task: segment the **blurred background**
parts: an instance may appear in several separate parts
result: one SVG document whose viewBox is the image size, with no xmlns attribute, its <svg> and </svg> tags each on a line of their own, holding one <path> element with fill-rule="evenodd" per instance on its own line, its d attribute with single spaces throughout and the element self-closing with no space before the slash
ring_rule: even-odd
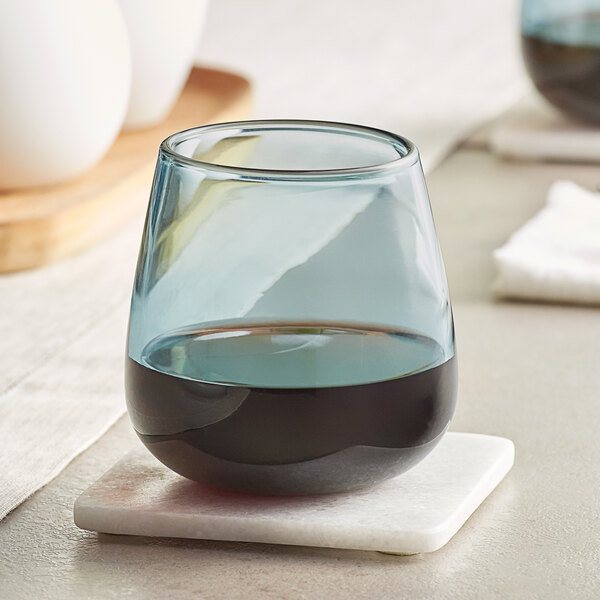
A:
<svg viewBox="0 0 600 600">
<path fill-rule="evenodd" d="M 494 0 L 490 2 L 437 0 L 429 2 L 377 0 L 367 3 L 355 3 L 331 0 L 310 5 L 299 1 L 262 0 L 257 3 L 226 0 L 210 3 L 207 24 L 196 54 L 198 61 L 235 70 L 247 75 L 254 84 L 256 118 L 309 118 L 354 122 L 400 132 L 419 145 L 427 169 L 435 164 L 454 143 L 522 95 L 527 85 L 520 57 L 518 20 L 519 4 L 516 0 Z"/>
</svg>

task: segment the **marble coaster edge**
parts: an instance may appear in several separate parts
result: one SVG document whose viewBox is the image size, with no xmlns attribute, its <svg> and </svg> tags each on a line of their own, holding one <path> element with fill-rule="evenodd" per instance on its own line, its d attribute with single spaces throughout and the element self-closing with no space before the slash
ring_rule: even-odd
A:
<svg viewBox="0 0 600 600">
<path fill-rule="evenodd" d="M 201 515 L 201 522 L 191 515 L 163 512 L 164 521 L 157 523 L 156 518 L 161 512 L 145 512 L 143 508 L 127 508 L 94 504 L 94 491 L 104 481 L 111 478 L 111 473 L 118 470 L 124 465 L 147 457 L 147 450 L 141 447 L 133 449 L 117 462 L 77 498 L 74 508 L 75 525 L 83 529 L 118 535 L 138 535 L 145 536 L 298 545 L 409 554 L 432 552 L 444 546 L 457 532 L 510 471 L 514 461 L 514 444 L 508 439 L 503 437 L 469 433 L 458 433 L 459 436 L 479 437 L 494 441 L 499 450 L 496 459 L 480 483 L 466 495 L 458 508 L 444 521 L 425 531 L 377 532 L 380 537 L 377 543 L 369 542 L 372 532 L 358 528 L 344 535 L 335 530 L 337 541 L 334 546 L 319 541 L 319 537 L 327 537 L 328 528 L 321 525 L 320 535 L 303 532 L 295 523 L 286 530 L 295 536 L 294 541 L 283 541 L 281 532 L 270 527 L 267 520 L 253 532 L 240 535 L 238 527 L 246 519 L 227 515 Z M 136 522 L 128 522 L 127 514 L 136 514 Z M 92 505 L 87 504 L 92 499 Z"/>
<path fill-rule="evenodd" d="M 457 510 L 450 518 L 452 525 L 447 525 L 444 533 L 437 536 L 435 531 L 429 532 L 428 545 L 432 548 L 421 552 L 434 552 L 448 543 L 503 480 L 514 465 L 515 453 L 514 443 L 510 439 L 498 436 L 485 436 L 502 440 L 504 447 L 502 453 L 498 455 L 494 471 L 489 472 L 480 487 L 473 490 L 471 494 L 467 495 L 462 503 L 467 507 L 462 511 Z M 444 525 L 440 524 L 437 528 L 438 532 L 444 531 Z M 474 436 L 483 434 L 470 434 Z"/>
</svg>

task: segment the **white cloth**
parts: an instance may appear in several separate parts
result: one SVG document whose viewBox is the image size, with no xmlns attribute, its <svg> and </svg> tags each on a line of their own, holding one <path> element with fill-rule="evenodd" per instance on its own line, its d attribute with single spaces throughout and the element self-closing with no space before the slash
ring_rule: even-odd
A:
<svg viewBox="0 0 600 600">
<path fill-rule="evenodd" d="M 515 3 L 464 0 L 458 9 L 456 1 L 414 2 L 407 0 L 373 0 L 368 4 L 334 0 L 309 5 L 304 1 L 258 0 L 254 2 L 223 0 L 212 3 L 197 60 L 248 73 L 256 87 L 256 118 L 317 118 L 356 122 L 385 128 L 409 136 L 419 147 L 426 172 L 432 169 L 466 134 L 513 102 L 524 90 L 516 42 Z M 0 518 L 56 475 L 70 460 L 96 440 L 124 412 L 123 367 L 127 313 L 140 232 L 139 224 L 84 254 L 40 270 L 0 277 Z"/>
<path fill-rule="evenodd" d="M 498 270 L 498 276 L 494 286 L 495 291 L 499 296 L 585 304 L 600 304 L 600 194 L 588 191 L 569 181 L 557 181 L 550 188 L 545 208 L 513 235 L 504 246 L 494 252 L 494 257 Z"/>
<path fill-rule="evenodd" d="M 85 253 L 38 270 L 0 276 L 0 352 L 2 368 L 0 372 L 0 518 L 59 473 L 73 458 L 100 437 L 124 413 L 123 372 L 128 307 L 142 223 L 136 222 L 111 239 Z"/>
</svg>

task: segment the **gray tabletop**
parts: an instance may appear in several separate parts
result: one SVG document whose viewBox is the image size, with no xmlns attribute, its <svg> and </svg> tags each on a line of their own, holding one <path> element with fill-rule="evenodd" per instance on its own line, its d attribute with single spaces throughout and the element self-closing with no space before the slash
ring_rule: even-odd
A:
<svg viewBox="0 0 600 600">
<path fill-rule="evenodd" d="M 436 553 L 403 558 L 375 553 L 267 545 L 98 535 L 75 528 L 71 510 L 74 498 L 137 442 L 125 418 L 72 464 L 62 474 L 0 522 L 0 599 L 20 598 L 325 598 L 598 598 L 600 586 L 600 435 L 600 368 L 600 315 L 596 309 L 493 301 L 489 290 L 494 274 L 491 251 L 543 205 L 546 188 L 556 178 L 569 178 L 593 188 L 600 180 L 597 167 L 501 163 L 480 149 L 459 149 L 429 177 L 428 182 L 453 299 L 459 355 L 459 402 L 452 430 L 504 435 L 515 441 L 517 453 L 514 469 L 448 544 Z"/>
</svg>

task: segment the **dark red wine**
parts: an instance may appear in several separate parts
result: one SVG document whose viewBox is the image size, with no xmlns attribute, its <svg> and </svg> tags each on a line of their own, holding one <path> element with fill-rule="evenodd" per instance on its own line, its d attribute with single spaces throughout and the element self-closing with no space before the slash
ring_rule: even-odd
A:
<svg viewBox="0 0 600 600">
<path fill-rule="evenodd" d="M 410 469 L 435 446 L 447 427 L 454 411 L 456 386 L 456 359 L 445 360 L 443 349 L 431 339 L 412 333 L 343 325 L 281 324 L 228 328 L 177 331 L 152 341 L 143 352 L 142 364 L 127 358 L 126 381 L 128 408 L 135 429 L 142 441 L 160 461 L 185 477 L 224 488 L 260 493 L 291 494 L 332 492 L 364 487 Z"/>
<path fill-rule="evenodd" d="M 528 71 L 538 90 L 555 106 L 571 115 L 587 121 L 600 123 L 600 13 L 573 15 L 573 16 L 538 25 L 535 31 L 525 33 L 522 37 L 523 54 Z"/>
</svg>

